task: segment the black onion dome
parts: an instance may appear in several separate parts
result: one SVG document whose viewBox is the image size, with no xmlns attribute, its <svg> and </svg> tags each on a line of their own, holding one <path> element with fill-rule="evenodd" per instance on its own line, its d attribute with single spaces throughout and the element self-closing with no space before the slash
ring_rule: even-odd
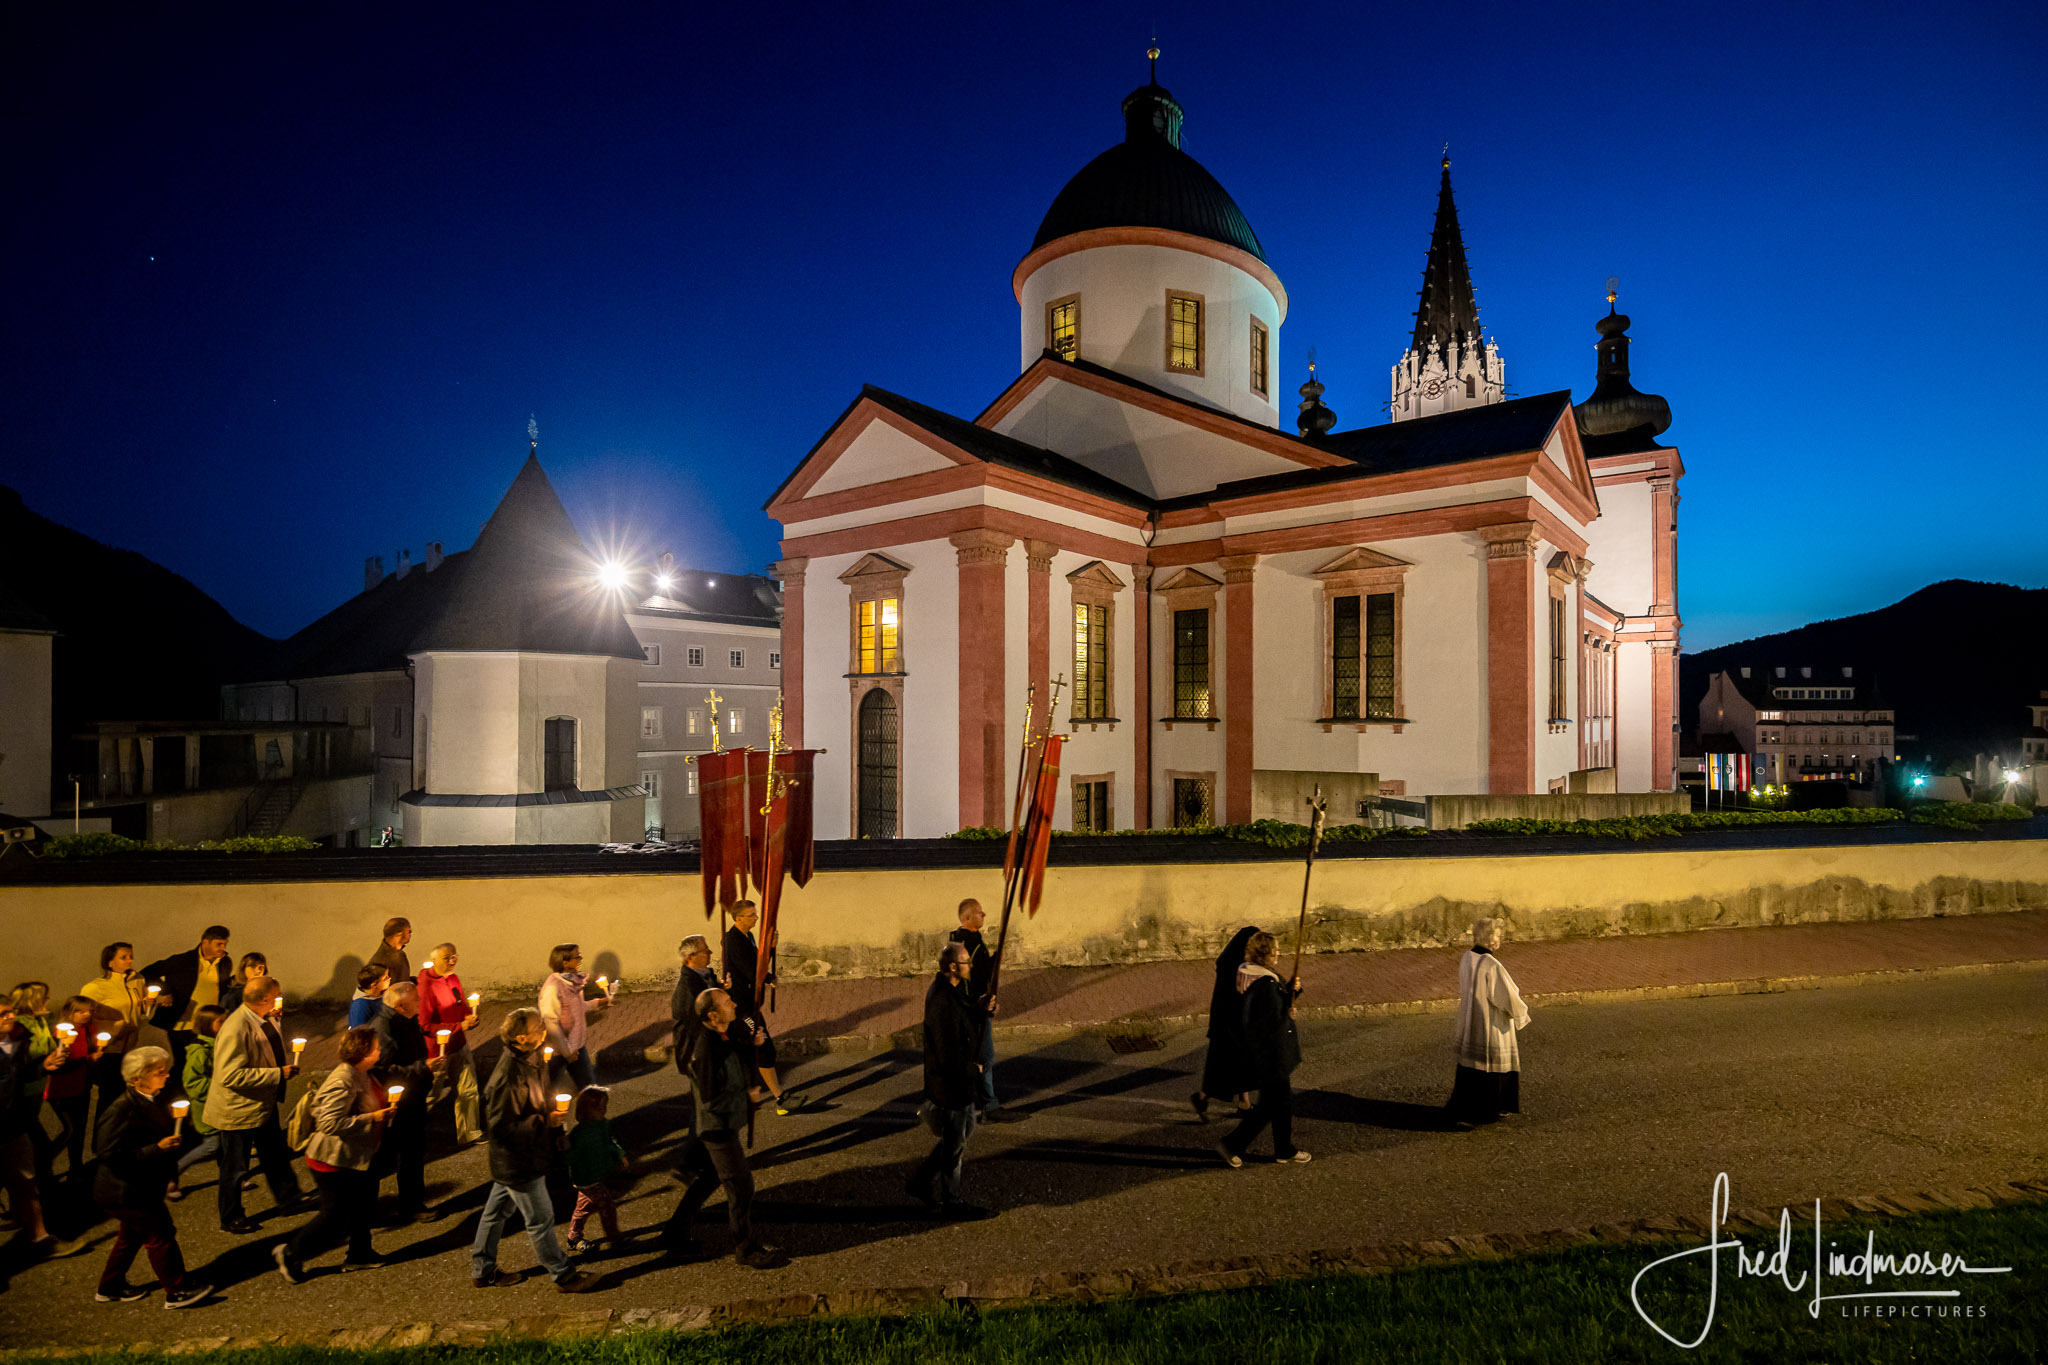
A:
<svg viewBox="0 0 2048 1365">
<path fill-rule="evenodd" d="M 1052 203 L 1032 243 L 1033 250 L 1059 238 L 1099 228 L 1140 227 L 1175 231 L 1234 246 L 1265 262 L 1264 250 L 1244 214 L 1212 175 L 1179 147 L 1183 111 L 1168 91 L 1154 83 L 1136 90 L 1123 101 L 1126 139 L 1096 157 L 1069 181 Z"/>
<path fill-rule="evenodd" d="M 1639 392 L 1631 382 L 1629 358 L 1628 316 L 1614 312 L 1610 295 L 1610 313 L 1595 324 L 1601 339 L 1596 348 L 1599 355 L 1595 389 L 1586 400 L 1574 406 L 1579 430 L 1587 436 L 1608 436 L 1631 433 L 1651 440 L 1671 426 L 1672 413 L 1665 397 Z"/>
</svg>

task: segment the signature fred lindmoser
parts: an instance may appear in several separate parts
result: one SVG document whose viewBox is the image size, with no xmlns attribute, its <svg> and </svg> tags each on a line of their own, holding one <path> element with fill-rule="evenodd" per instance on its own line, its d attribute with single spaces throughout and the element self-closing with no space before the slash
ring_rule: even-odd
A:
<svg viewBox="0 0 2048 1365">
<path fill-rule="evenodd" d="M 1705 1245 L 1674 1253 L 1647 1264 L 1631 1281 L 1630 1299 L 1640 1317 L 1663 1337 L 1685 1350 L 1700 1346 L 1711 1329 L 1720 1289 L 1722 1251 L 1733 1251 L 1737 1277 L 1778 1278 L 1787 1292 L 1800 1293 L 1807 1287 L 1808 1271 L 1791 1272 L 1793 1239 L 1790 1209 L 1782 1209 L 1776 1248 L 1745 1252 L 1741 1239 L 1721 1235 L 1729 1207 L 1729 1176 L 1724 1172 L 1717 1176 L 1711 1193 L 1709 1241 Z M 1814 1207 L 1812 1282 L 1808 1313 L 1817 1320 L 1823 1303 L 1856 1300 L 1959 1298 L 1961 1291 L 1953 1288 L 1871 1290 L 1833 1294 L 1822 1292 L 1825 1276 L 1870 1286 L 1880 1274 L 1890 1277 L 1920 1276 L 1947 1280 L 1959 1274 L 2010 1274 L 2011 1267 L 1973 1267 L 1957 1254 L 1914 1252 L 1901 1256 L 1877 1252 L 1874 1232 L 1869 1233 L 1864 1249 L 1857 1255 L 1828 1250 L 1824 1275 L 1820 1201 Z M 1697 1336 L 1688 1341 L 1677 1338 L 1645 1310 L 1638 1291 L 1644 1277 L 1660 1267 L 1701 1255 L 1707 1256 L 1710 1270 L 1705 1317 Z"/>
</svg>

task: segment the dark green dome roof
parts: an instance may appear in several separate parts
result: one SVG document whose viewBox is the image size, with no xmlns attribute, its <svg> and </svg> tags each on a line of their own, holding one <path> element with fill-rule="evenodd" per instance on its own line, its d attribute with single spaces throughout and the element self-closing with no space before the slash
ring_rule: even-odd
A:
<svg viewBox="0 0 2048 1365">
<path fill-rule="evenodd" d="M 1154 83 L 1140 88 L 1123 101 L 1127 138 L 1096 157 L 1071 179 L 1054 200 L 1032 241 L 1033 250 L 1057 239 L 1098 228 L 1145 227 L 1180 232 L 1237 247 L 1265 262 L 1264 250 L 1244 214 L 1214 177 L 1180 147 L 1181 108 L 1168 91 Z"/>
</svg>

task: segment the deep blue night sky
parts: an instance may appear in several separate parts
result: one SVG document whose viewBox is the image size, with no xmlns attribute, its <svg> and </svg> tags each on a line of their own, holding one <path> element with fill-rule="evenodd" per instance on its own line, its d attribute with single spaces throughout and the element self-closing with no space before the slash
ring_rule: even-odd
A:
<svg viewBox="0 0 2048 1365">
<path fill-rule="evenodd" d="M 1163 83 L 1187 106 L 1186 145 L 1238 199 L 1293 298 L 1278 350 L 1287 392 L 1316 345 L 1342 427 L 1375 422 L 1409 330 L 1446 140 L 1484 323 L 1503 348 L 1512 393 L 1589 389 L 1604 280 L 1621 277 L 1639 387 L 1669 397 L 1684 458 L 1681 604 L 1692 649 L 1883 604 L 1944 576 L 2048 585 L 2041 507 L 2044 387 L 2033 328 L 2048 299 L 2045 23 L 2040 5 L 1280 6 L 763 6 L 695 14 L 671 5 L 159 6 L 209 17 L 87 22 L 79 5 L 7 9 L 5 451 L 0 473 L 38 512 L 182 571 L 258 630 L 283 635 L 359 590 L 364 556 L 468 544 L 524 458 L 528 412 L 539 414 L 543 462 L 586 533 L 706 568 L 757 570 L 776 553 L 763 500 L 866 381 L 971 417 L 1016 373 L 1018 339 L 1009 275 L 1063 181 L 1121 134 L 1118 100 L 1144 79 L 1143 47 L 1157 15 Z"/>
</svg>

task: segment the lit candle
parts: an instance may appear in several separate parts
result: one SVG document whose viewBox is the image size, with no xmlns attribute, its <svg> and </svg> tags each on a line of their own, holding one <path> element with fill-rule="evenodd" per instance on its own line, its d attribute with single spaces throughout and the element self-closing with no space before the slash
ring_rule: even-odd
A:
<svg viewBox="0 0 2048 1365">
<path fill-rule="evenodd" d="M 470 1012 L 475 1013 L 479 1004 L 481 997 L 479 992 L 471 992 L 467 997 Z"/>
<path fill-rule="evenodd" d="M 436 1031 L 435 1037 L 438 1048 L 445 1054 L 452 1031 L 444 1028 Z"/>
<path fill-rule="evenodd" d="M 174 1136 L 182 1138 L 182 1124 L 189 1109 L 189 1101 L 181 1099 L 173 1102 L 171 1106 L 175 1116 Z"/>
<path fill-rule="evenodd" d="M 609 996 L 610 992 L 608 977 L 601 975 L 596 978 L 596 983 L 600 989 Z"/>
<path fill-rule="evenodd" d="M 302 1037 L 296 1037 L 291 1040 L 292 1044 L 294 1063 L 297 1064 L 307 1043 L 306 1039 Z"/>
<path fill-rule="evenodd" d="M 146 993 L 152 1000 L 160 994 L 162 987 L 156 984 L 152 984 L 147 987 Z"/>
<path fill-rule="evenodd" d="M 558 1093 L 555 1097 L 556 1110 L 557 1114 L 565 1114 L 570 1106 L 571 1096 L 565 1093 Z"/>
<path fill-rule="evenodd" d="M 95 1035 L 97 1042 L 103 1046 L 107 1044 L 111 1041 L 112 1035 L 108 1032 L 101 1031 Z"/>
<path fill-rule="evenodd" d="M 76 1028 L 67 1022 L 60 1022 L 56 1027 L 58 1032 L 68 1038 L 76 1037 Z"/>
<path fill-rule="evenodd" d="M 405 1087 L 400 1084 L 395 1084 L 390 1086 L 387 1093 L 390 1101 L 395 1104 L 404 1093 Z"/>
<path fill-rule="evenodd" d="M 550 1063 L 554 1054 L 554 1050 L 551 1045 L 544 1045 L 543 1049 L 544 1057 L 544 1063 Z"/>
</svg>

